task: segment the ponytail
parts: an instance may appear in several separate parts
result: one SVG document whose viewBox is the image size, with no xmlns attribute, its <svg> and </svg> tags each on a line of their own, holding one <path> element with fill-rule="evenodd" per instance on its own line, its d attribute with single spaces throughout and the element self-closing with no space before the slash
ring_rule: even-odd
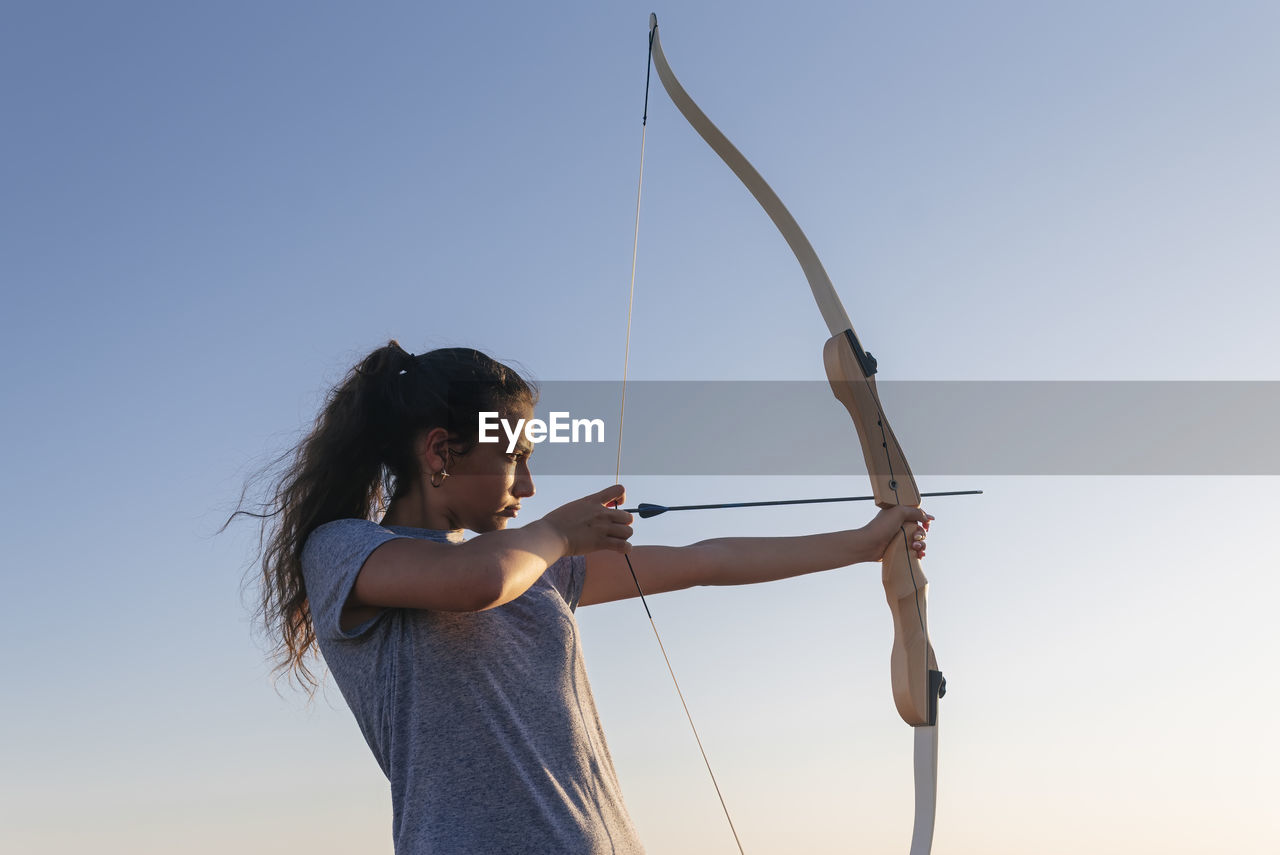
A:
<svg viewBox="0 0 1280 855">
<path fill-rule="evenodd" d="M 307 664 L 315 652 L 315 635 L 300 559 L 307 539 L 317 527 L 341 518 L 371 519 L 393 499 L 409 490 L 420 476 L 414 448 L 417 436 L 438 426 L 448 430 L 451 440 L 469 448 L 477 441 L 477 413 L 483 410 L 506 411 L 535 403 L 536 391 L 515 371 L 480 352 L 465 348 L 439 349 L 415 357 L 393 341 L 369 354 L 331 391 L 310 433 L 264 474 L 270 485 L 266 501 L 255 512 L 241 508 L 232 516 L 247 515 L 261 519 L 259 599 L 256 618 L 272 643 L 276 675 L 288 673 L 310 693 L 320 684 Z"/>
</svg>

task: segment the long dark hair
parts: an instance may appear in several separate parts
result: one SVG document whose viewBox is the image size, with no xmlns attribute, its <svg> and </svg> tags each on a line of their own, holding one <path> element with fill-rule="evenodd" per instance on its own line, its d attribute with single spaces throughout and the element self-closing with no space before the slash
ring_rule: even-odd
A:
<svg viewBox="0 0 1280 855">
<path fill-rule="evenodd" d="M 479 411 L 508 412 L 535 404 L 537 391 L 514 370 L 471 348 L 446 348 L 414 356 L 393 341 L 369 354 L 331 391 L 309 434 L 259 477 L 268 483 L 266 499 L 254 510 L 245 509 L 245 498 L 232 518 L 244 515 L 260 518 L 258 619 L 271 644 L 276 675 L 287 674 L 312 693 L 319 684 L 307 663 L 315 651 L 315 634 L 301 566 L 301 555 L 308 536 L 320 525 L 343 518 L 371 519 L 393 499 L 408 491 L 420 476 L 414 446 L 420 433 L 444 426 L 464 454 L 477 440 Z"/>
</svg>

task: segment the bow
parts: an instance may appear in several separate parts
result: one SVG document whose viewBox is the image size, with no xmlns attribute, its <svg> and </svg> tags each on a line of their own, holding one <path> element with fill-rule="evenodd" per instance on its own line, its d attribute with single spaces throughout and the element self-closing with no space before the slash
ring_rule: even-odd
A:
<svg viewBox="0 0 1280 855">
<path fill-rule="evenodd" d="M 876 360 L 862 347 L 837 294 L 816 252 L 786 207 L 753 166 L 697 106 L 670 69 L 660 44 L 656 15 L 650 15 L 651 59 L 666 92 L 682 115 L 740 179 L 776 225 L 799 262 L 831 336 L 823 350 L 824 365 L 834 396 L 845 406 L 854 423 L 872 485 L 875 503 L 883 509 L 901 505 L 919 507 L 920 493 L 900 445 L 886 418 L 875 386 Z M 931 849 L 936 803 L 937 744 L 937 701 L 946 691 L 928 635 L 926 595 L 928 582 L 910 545 L 915 525 L 904 525 L 882 558 L 882 581 L 893 618 L 894 638 L 891 653 L 891 691 L 899 714 L 914 730 L 915 817 L 910 855 L 928 855 Z"/>
</svg>

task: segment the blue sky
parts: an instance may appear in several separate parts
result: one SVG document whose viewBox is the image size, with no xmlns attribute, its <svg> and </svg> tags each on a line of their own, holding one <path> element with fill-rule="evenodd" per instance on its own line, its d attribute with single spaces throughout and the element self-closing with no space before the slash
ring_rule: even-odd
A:
<svg viewBox="0 0 1280 855">
<path fill-rule="evenodd" d="M 473 344 L 546 380 L 614 380 L 621 375 L 649 11 L 659 13 L 668 58 L 690 92 L 779 192 L 814 242 L 885 380 L 1276 380 L 1280 216 L 1278 7 L 1267 2 L 1018 4 L 684 3 L 667 10 L 634 4 L 171 3 L 17 3 L 0 35 L 0 245 L 6 594 L 0 848 L 22 853 L 224 851 L 390 852 L 387 788 L 334 688 L 313 705 L 272 689 L 239 586 L 254 538 L 246 526 L 215 536 L 248 474 L 299 436 L 331 383 L 363 353 L 395 336 L 410 349 Z M 934 642 L 950 683 L 942 730 L 937 853 L 1275 851 L 1275 687 L 1275 473 L 1267 477 L 988 477 L 931 480 L 924 489 L 983 486 L 986 496 L 938 503 L 929 561 Z M 905 850 L 910 828 L 910 734 L 888 703 L 888 622 L 874 567 L 860 567 L 776 586 L 657 597 L 653 608 L 750 853 Z M 822 325 L 793 258 L 751 199 L 655 88 L 651 99 L 631 373 L 646 379 L 821 380 Z M 733 851 L 638 604 L 624 602 L 580 614 L 591 674 L 629 804 L 653 853 Z M 670 503 L 867 492 L 846 479 L 645 478 L 645 460 L 626 460 L 632 499 Z M 862 524 L 866 511 L 839 506 L 654 521 L 636 540 L 673 543 L 753 533 L 793 534 Z M 528 508 L 536 516 L 613 478 L 546 477 Z"/>
</svg>

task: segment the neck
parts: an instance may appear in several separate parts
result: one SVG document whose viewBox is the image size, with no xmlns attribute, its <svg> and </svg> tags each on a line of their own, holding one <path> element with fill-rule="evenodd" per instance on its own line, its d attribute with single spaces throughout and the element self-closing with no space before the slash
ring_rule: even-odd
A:
<svg viewBox="0 0 1280 855">
<path fill-rule="evenodd" d="M 382 520 L 382 524 L 435 530 L 452 530 L 460 528 L 447 512 L 436 503 L 429 502 L 426 490 L 434 490 L 420 480 L 407 491 L 392 501 Z"/>
</svg>

